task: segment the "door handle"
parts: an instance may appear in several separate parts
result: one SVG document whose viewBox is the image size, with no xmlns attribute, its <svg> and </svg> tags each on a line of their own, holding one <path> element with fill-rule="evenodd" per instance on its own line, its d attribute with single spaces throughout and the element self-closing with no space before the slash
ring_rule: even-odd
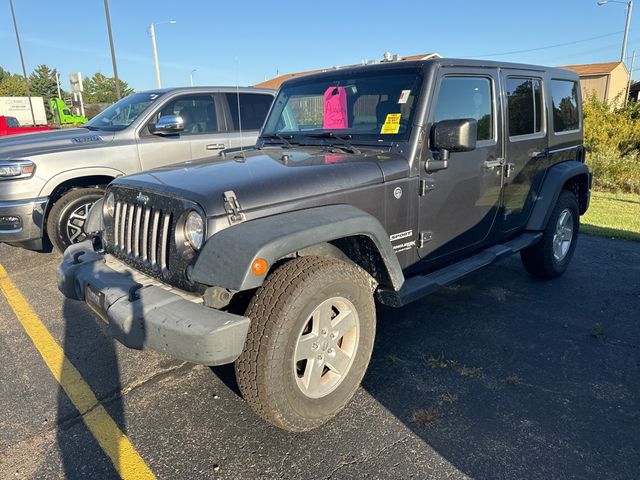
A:
<svg viewBox="0 0 640 480">
<path fill-rule="evenodd" d="M 505 162 L 505 158 L 498 158 L 494 160 L 486 160 L 483 165 L 484 167 L 489 169 L 492 168 L 499 167 L 503 166 Z"/>
<path fill-rule="evenodd" d="M 210 144 L 206 145 L 206 147 L 207 150 L 221 150 L 226 148 L 227 147 L 223 144 Z"/>
</svg>

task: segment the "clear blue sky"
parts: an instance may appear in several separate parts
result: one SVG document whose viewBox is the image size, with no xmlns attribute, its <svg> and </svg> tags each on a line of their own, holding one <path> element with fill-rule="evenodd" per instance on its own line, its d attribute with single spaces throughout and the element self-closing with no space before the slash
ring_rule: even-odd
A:
<svg viewBox="0 0 640 480">
<path fill-rule="evenodd" d="M 615 2 L 599 8 L 594 0 L 467 0 L 440 0 L 341 2 L 289 1 L 269 2 L 182 0 L 110 0 L 111 17 L 120 77 L 137 90 L 153 88 L 155 83 L 148 26 L 152 22 L 174 19 L 178 23 L 159 25 L 156 29 L 163 86 L 188 85 L 190 70 L 195 69 L 195 84 L 206 85 L 252 84 L 282 73 L 360 62 L 364 59 L 380 58 L 385 51 L 406 55 L 435 51 L 447 57 L 476 57 L 552 65 L 614 61 L 619 58 L 625 18 L 625 6 Z M 102 0 L 14 0 L 28 72 L 41 62 L 58 69 L 68 90 L 68 73 L 79 70 L 85 75 L 100 71 L 110 76 L 112 69 Z M 19 73 L 20 68 L 8 0 L 0 0 L 0 67 Z M 628 56 L 635 47 L 640 57 L 640 5 L 639 1 L 631 25 Z M 532 49 L 597 37 L 602 38 L 551 48 L 506 55 L 493 54 Z"/>
</svg>

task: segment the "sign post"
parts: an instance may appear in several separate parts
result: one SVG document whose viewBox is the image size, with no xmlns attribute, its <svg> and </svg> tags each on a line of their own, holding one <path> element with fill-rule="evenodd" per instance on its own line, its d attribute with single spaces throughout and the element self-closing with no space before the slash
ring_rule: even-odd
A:
<svg viewBox="0 0 640 480">
<path fill-rule="evenodd" d="M 81 115 L 85 117 L 85 113 L 82 94 L 83 90 L 83 86 L 81 72 L 74 72 L 69 75 L 69 78 L 71 86 L 72 93 L 74 94 L 74 98 L 79 98 L 80 103 Z"/>
</svg>

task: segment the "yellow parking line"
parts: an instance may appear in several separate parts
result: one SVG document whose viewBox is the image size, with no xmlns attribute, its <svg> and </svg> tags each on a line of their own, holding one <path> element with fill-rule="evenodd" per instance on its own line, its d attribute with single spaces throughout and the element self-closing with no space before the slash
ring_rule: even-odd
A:
<svg viewBox="0 0 640 480">
<path fill-rule="evenodd" d="M 97 399 L 94 393 L 78 371 L 65 355 L 63 350 L 10 279 L 4 267 L 0 263 L 0 289 L 26 332 L 29 336 L 53 375 L 82 416 L 84 422 L 110 460 L 121 477 L 125 479 L 153 479 L 155 476 L 138 453 L 127 437 Z"/>
</svg>

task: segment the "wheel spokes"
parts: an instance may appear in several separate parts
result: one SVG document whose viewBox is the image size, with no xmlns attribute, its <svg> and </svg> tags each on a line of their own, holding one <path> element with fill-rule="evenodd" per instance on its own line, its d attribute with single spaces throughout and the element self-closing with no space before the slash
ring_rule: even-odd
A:
<svg viewBox="0 0 640 480">
<path fill-rule="evenodd" d="M 337 374 L 342 375 L 346 371 L 349 366 L 351 362 L 351 357 L 338 346 L 328 353 L 326 360 L 327 367 Z"/>
<path fill-rule="evenodd" d="M 301 337 L 298 343 L 296 350 L 295 361 L 298 362 L 302 360 L 306 360 L 313 359 L 318 348 L 318 336 L 312 332 Z"/>
</svg>

